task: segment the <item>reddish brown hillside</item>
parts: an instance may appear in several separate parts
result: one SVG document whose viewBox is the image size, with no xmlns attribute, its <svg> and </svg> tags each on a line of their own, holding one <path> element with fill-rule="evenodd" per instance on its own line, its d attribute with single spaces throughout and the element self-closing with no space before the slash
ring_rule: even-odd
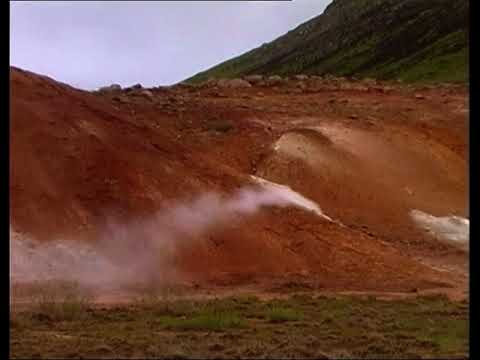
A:
<svg viewBox="0 0 480 360">
<path fill-rule="evenodd" d="M 185 200 L 208 191 L 227 193 L 249 183 L 252 174 L 286 185 L 317 202 L 326 214 L 344 225 L 328 222 L 314 214 L 295 208 L 267 208 L 251 217 L 235 220 L 227 226 L 212 230 L 180 245 L 173 261 L 187 277 L 219 284 L 298 279 L 329 289 L 397 289 L 428 288 L 458 280 L 455 274 L 437 272 L 413 259 L 428 254 L 431 258 L 459 260 L 460 253 L 450 246 L 442 244 L 415 226 L 409 215 L 409 210 L 418 209 L 436 216 L 456 215 L 467 216 L 467 162 L 466 158 L 467 96 L 465 87 L 443 87 L 416 89 L 410 87 L 321 79 L 291 80 L 277 86 L 267 85 L 229 88 L 215 84 L 93 93 L 78 90 L 45 77 L 11 68 L 11 175 L 10 184 L 12 227 L 44 242 L 54 239 L 95 242 L 108 216 L 126 222 L 147 217 L 164 207 L 167 202 Z"/>
</svg>

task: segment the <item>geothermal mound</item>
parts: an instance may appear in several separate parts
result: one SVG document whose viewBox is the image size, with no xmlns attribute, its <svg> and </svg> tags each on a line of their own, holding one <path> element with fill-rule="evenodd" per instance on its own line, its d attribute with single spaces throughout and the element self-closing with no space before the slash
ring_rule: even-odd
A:
<svg viewBox="0 0 480 360">
<path fill-rule="evenodd" d="M 210 86 L 181 86 L 147 89 L 113 89 L 90 93 L 17 68 L 11 68 L 11 161 L 10 184 L 12 229 L 20 234 L 27 234 L 34 245 L 28 246 L 16 237 L 11 256 L 34 256 L 39 263 L 38 273 L 44 273 L 41 254 L 77 254 L 72 270 L 89 265 L 91 249 L 103 257 L 116 277 L 140 279 L 142 273 L 155 282 L 170 277 L 191 283 L 216 285 L 267 284 L 299 277 L 321 289 L 367 290 L 410 290 L 459 284 L 457 274 L 438 271 L 419 259 L 428 257 L 464 259 L 457 248 L 439 240 L 409 216 L 415 209 L 435 217 L 450 216 L 466 218 L 467 165 L 466 156 L 466 91 L 465 87 L 409 88 L 370 89 L 367 83 L 355 90 L 345 86 L 299 90 L 294 83 L 233 88 Z M 257 190 L 267 185 L 271 187 L 268 193 Z M 36 277 L 23 268 L 25 278 Z"/>
</svg>

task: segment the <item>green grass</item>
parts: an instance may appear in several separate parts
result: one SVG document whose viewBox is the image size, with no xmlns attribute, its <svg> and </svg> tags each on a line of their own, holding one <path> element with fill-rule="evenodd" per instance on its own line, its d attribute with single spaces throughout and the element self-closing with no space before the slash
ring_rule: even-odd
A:
<svg viewBox="0 0 480 360">
<path fill-rule="evenodd" d="M 32 284 L 27 290 L 29 295 L 32 299 L 32 304 L 31 315 L 33 320 L 57 322 L 62 321 L 78 321 L 83 319 L 86 315 L 88 310 L 92 304 L 93 297 L 76 282 L 68 282 L 48 281 L 41 284 L 37 283 Z M 14 295 L 17 295 L 13 290 Z"/>
<path fill-rule="evenodd" d="M 57 308 L 33 306 L 17 313 L 11 318 L 11 354 L 12 358 L 51 357 L 74 358 L 119 357 L 187 357 L 191 358 L 220 357 L 226 358 L 290 357 L 317 358 L 321 356 L 360 358 L 412 358 L 427 357 L 446 358 L 465 357 L 468 352 L 468 303 L 451 301 L 441 296 L 420 297 L 415 299 L 385 301 L 373 298 L 364 298 L 351 296 L 323 297 L 307 295 L 264 301 L 252 296 L 242 296 L 203 301 L 149 296 L 131 304 L 107 308 L 90 304 L 59 312 Z"/>
<path fill-rule="evenodd" d="M 267 318 L 269 322 L 276 323 L 303 320 L 303 314 L 299 311 L 295 309 L 276 306 L 273 306 L 267 310 Z"/>
<path fill-rule="evenodd" d="M 388 78 L 395 77 L 406 82 L 464 82 L 468 81 L 468 49 L 467 34 L 463 31 L 457 31 L 446 36 L 438 40 L 426 48 L 404 59 L 389 62 L 378 66 L 374 69 L 370 71 L 367 75 L 377 75 Z"/>
<path fill-rule="evenodd" d="M 468 3 L 464 0 L 457 0 L 450 2 L 423 2 L 375 0 L 351 0 L 334 2 L 325 16 L 319 16 L 310 20 L 271 42 L 263 45 L 197 74 L 184 81 L 197 84 L 210 78 L 230 78 L 253 74 L 273 75 L 314 74 L 320 75 L 329 74 L 340 76 L 370 77 L 384 80 L 393 79 L 400 79 L 406 82 L 468 82 L 468 53 L 469 41 L 467 36 L 468 12 Z M 447 29 L 441 24 L 454 24 Z M 346 19 L 338 14 L 345 14 Z M 413 12 L 411 6 L 417 7 Z"/>
<path fill-rule="evenodd" d="M 205 313 L 195 314 L 190 317 L 182 317 L 182 318 L 170 316 L 164 316 L 157 319 L 159 323 L 166 327 L 167 329 L 180 330 L 202 330 L 219 331 L 234 328 L 242 328 L 246 326 L 246 321 L 240 317 L 235 313 L 210 311 Z"/>
</svg>

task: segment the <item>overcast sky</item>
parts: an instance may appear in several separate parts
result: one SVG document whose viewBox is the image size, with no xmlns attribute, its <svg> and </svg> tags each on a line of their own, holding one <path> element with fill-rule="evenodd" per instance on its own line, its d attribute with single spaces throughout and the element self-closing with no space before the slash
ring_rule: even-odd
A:
<svg viewBox="0 0 480 360">
<path fill-rule="evenodd" d="M 261 1 L 141 2 L 92 2 L 61 1 L 43 2 L 10 2 L 10 64 L 28 70 L 46 75 L 80 88 L 91 89 L 114 83 L 124 86 L 140 83 L 146 86 L 168 85 L 182 80 L 198 72 L 274 39 L 307 20 L 322 13 L 331 0 L 293 0 L 289 1 Z"/>
</svg>

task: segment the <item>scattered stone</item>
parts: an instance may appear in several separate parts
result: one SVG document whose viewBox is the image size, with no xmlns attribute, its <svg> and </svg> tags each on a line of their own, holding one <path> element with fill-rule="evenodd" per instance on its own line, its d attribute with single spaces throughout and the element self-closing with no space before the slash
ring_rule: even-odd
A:
<svg viewBox="0 0 480 360">
<path fill-rule="evenodd" d="M 424 100 L 425 98 L 425 96 L 420 94 L 415 94 L 415 98 L 419 100 Z"/>
<path fill-rule="evenodd" d="M 209 78 L 209 79 L 205 81 L 200 84 L 199 85 L 200 88 L 216 88 L 217 82 L 218 81 L 212 78 Z"/>
<path fill-rule="evenodd" d="M 364 78 L 363 81 L 365 84 L 370 85 L 376 85 L 378 84 L 376 80 L 372 78 Z"/>
<path fill-rule="evenodd" d="M 124 104 L 130 103 L 130 101 L 127 97 L 123 96 L 114 96 L 112 99 L 113 101 L 118 102 Z"/>
<path fill-rule="evenodd" d="M 259 97 L 264 97 L 264 93 L 262 92 L 258 92 L 257 95 Z"/>
<path fill-rule="evenodd" d="M 101 92 L 105 92 L 120 91 L 122 90 L 121 86 L 118 84 L 113 84 L 109 86 L 102 87 L 98 90 Z"/>
<path fill-rule="evenodd" d="M 210 352 L 211 351 L 217 352 L 225 350 L 225 346 L 221 344 L 217 343 L 214 344 L 209 347 Z"/>
<path fill-rule="evenodd" d="M 153 93 L 149 90 L 142 90 L 140 94 L 151 99 L 152 97 L 153 99 Z"/>
<path fill-rule="evenodd" d="M 307 87 L 307 85 L 302 81 L 303 82 L 299 82 L 297 85 L 297 88 L 302 89 L 300 90 L 305 90 Z"/>
<path fill-rule="evenodd" d="M 302 81 L 307 80 L 308 80 L 309 77 L 307 75 L 299 74 L 300 75 L 296 75 L 295 74 L 294 79 Z"/>
<path fill-rule="evenodd" d="M 222 79 L 217 82 L 217 85 L 221 87 L 234 88 L 245 88 L 253 86 L 247 81 L 242 79 L 236 79 Z"/>
<path fill-rule="evenodd" d="M 284 81 L 282 77 L 278 75 L 274 75 L 269 77 L 268 76 L 267 82 L 266 82 L 269 86 L 282 84 Z"/>
<path fill-rule="evenodd" d="M 233 129 L 234 126 L 232 122 L 228 120 L 213 120 L 208 122 L 207 127 L 208 130 L 213 130 L 219 132 L 227 132 Z"/>
<path fill-rule="evenodd" d="M 110 346 L 103 344 L 96 347 L 95 346 L 95 351 L 104 355 L 107 354 L 109 354 L 113 352 L 113 350 Z"/>
<path fill-rule="evenodd" d="M 354 119 L 355 120 L 359 118 L 358 116 L 353 114 L 354 115 L 350 115 L 349 117 L 350 119 Z"/>
<path fill-rule="evenodd" d="M 245 76 L 244 79 L 245 80 L 251 83 L 256 84 L 260 82 L 264 79 L 262 75 L 248 75 L 250 76 Z"/>
</svg>

